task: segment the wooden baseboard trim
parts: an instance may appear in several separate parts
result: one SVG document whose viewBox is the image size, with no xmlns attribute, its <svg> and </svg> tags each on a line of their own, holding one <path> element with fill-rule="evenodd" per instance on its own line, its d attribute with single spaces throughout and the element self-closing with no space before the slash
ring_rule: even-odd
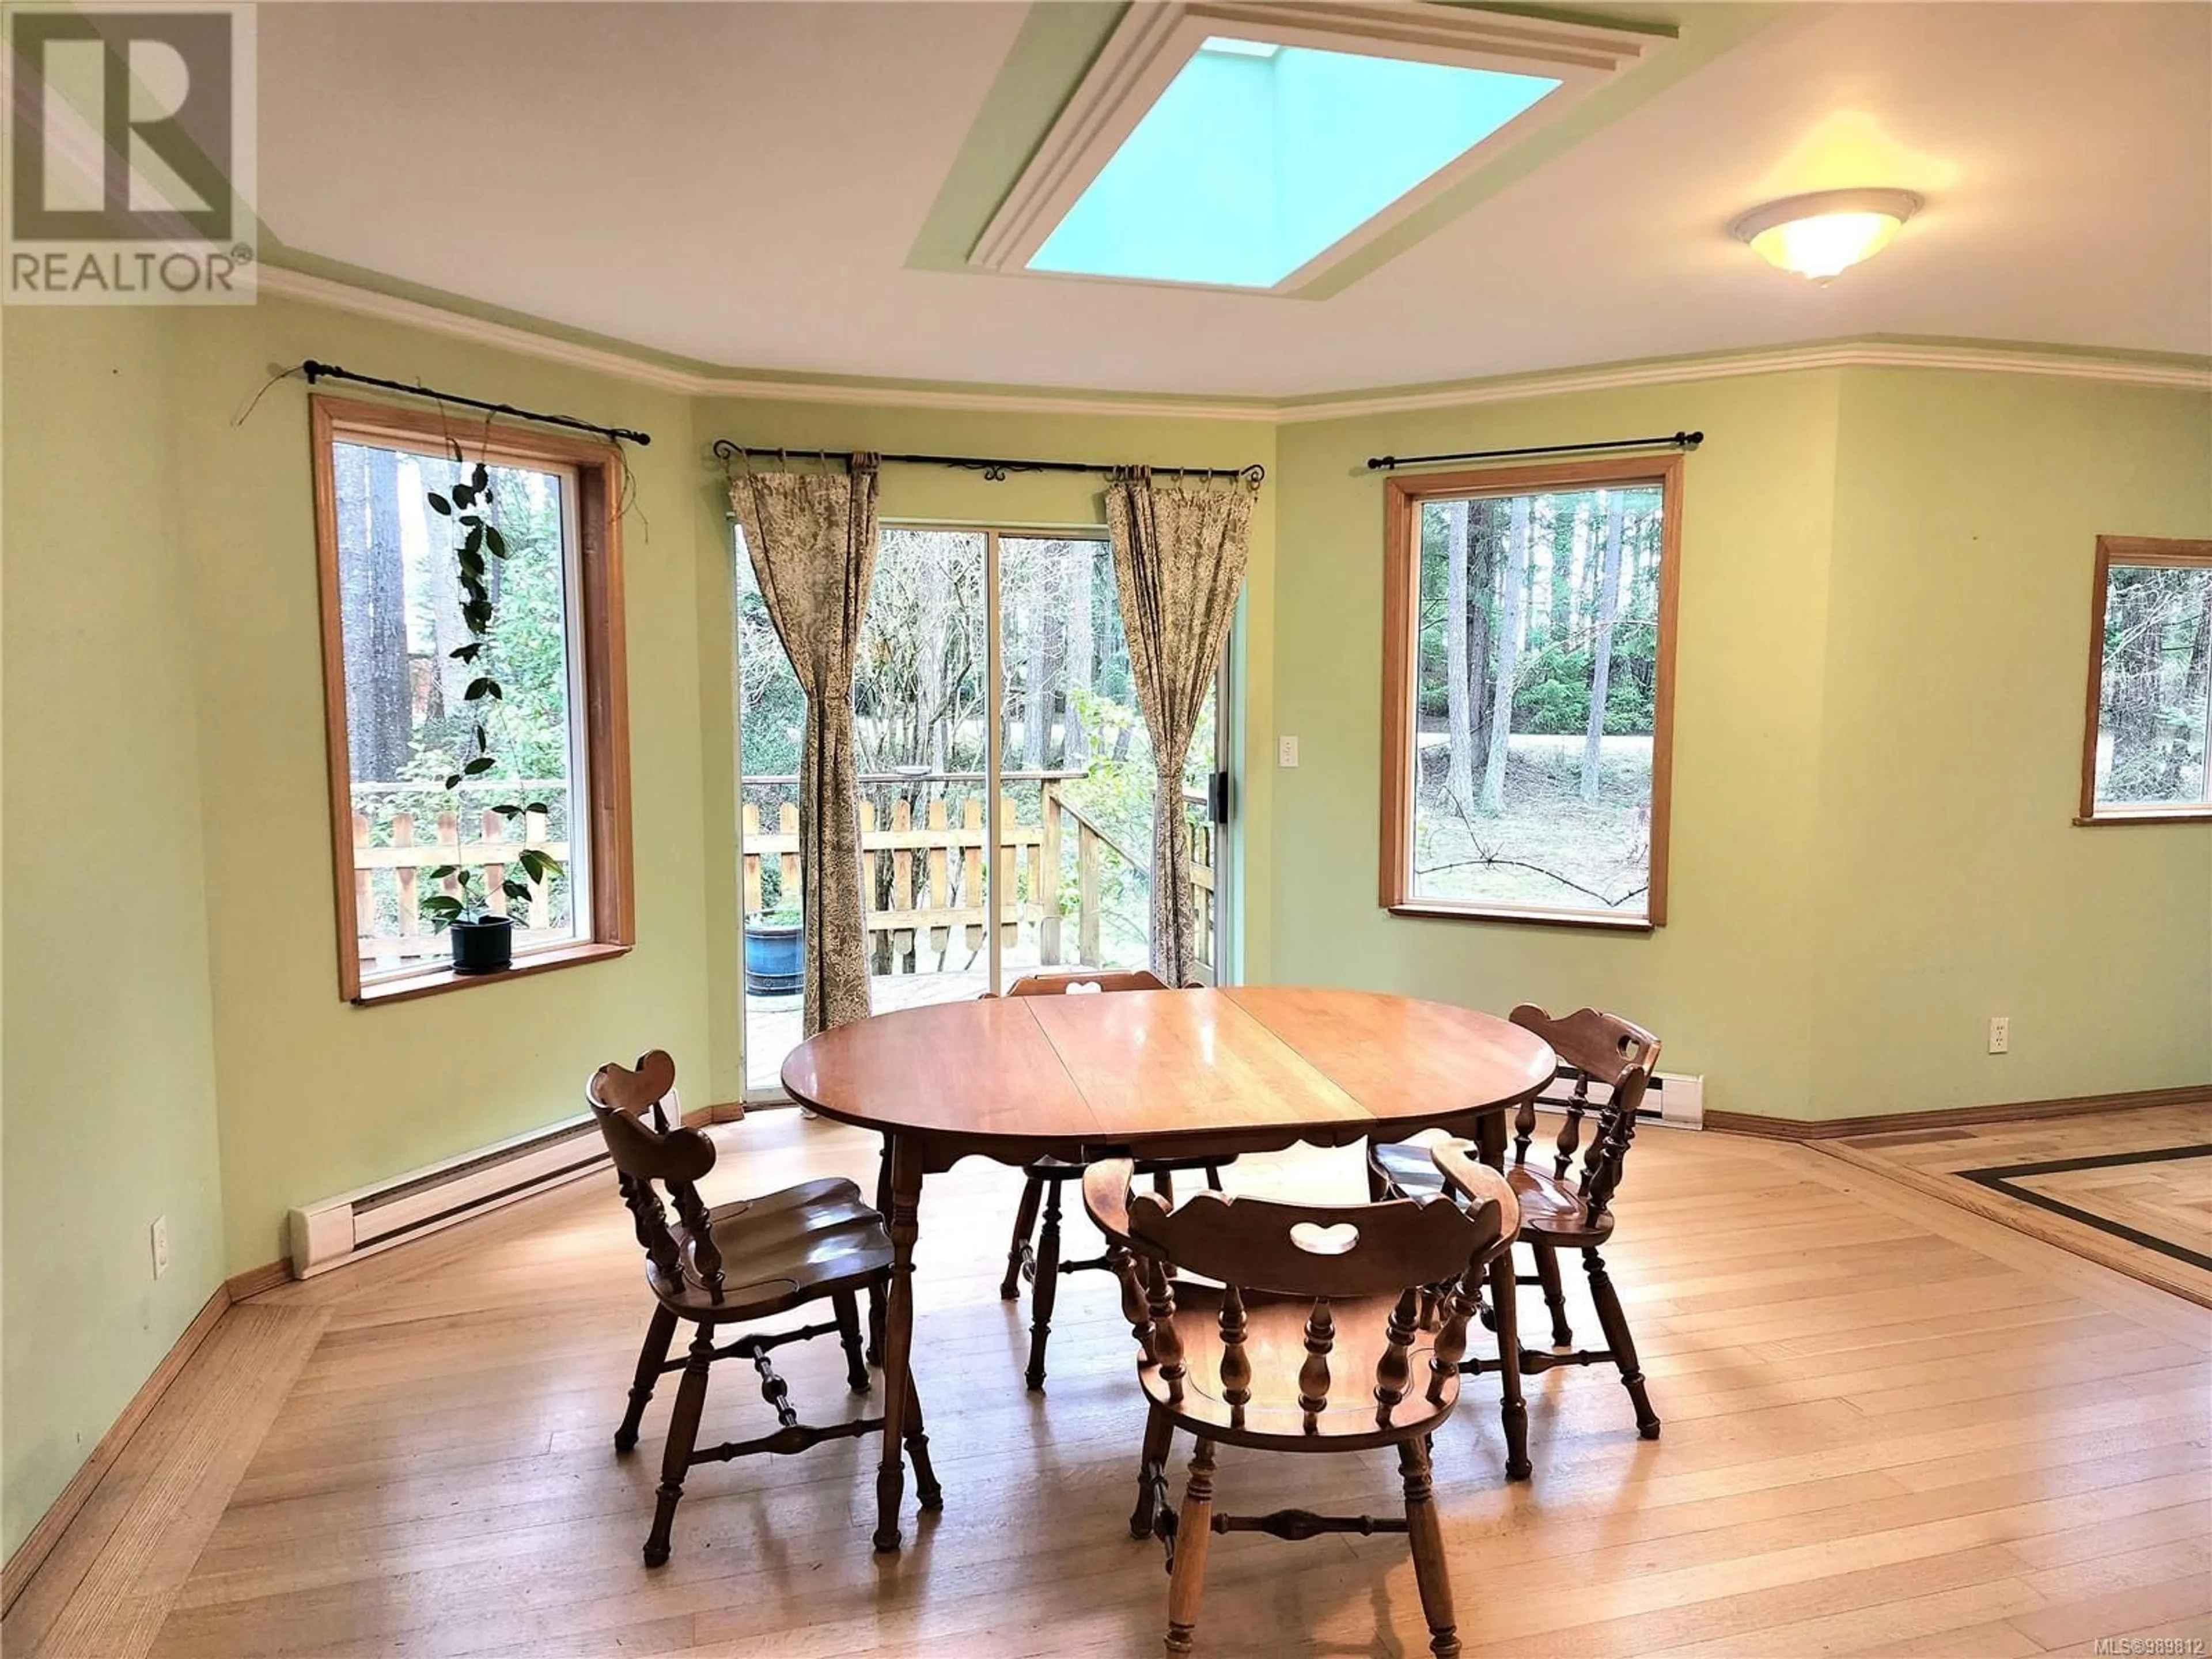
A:
<svg viewBox="0 0 2212 1659">
<path fill-rule="evenodd" d="M 227 1282 L 226 1287 L 233 1303 L 241 1303 L 294 1281 L 289 1262 L 281 1259 L 232 1276 Z"/>
<path fill-rule="evenodd" d="M 747 1108 L 740 1102 L 716 1103 L 704 1108 L 686 1109 L 682 1115 L 682 1127 L 696 1128 L 717 1124 L 744 1121 Z"/>
<path fill-rule="evenodd" d="M 93 1451 L 0 1571 L 0 1615 L 10 1609 L 138 1429 L 229 1309 L 233 1298 L 228 1284 L 217 1288 L 94 1447 Z"/>
<path fill-rule="evenodd" d="M 2197 1085 L 1927 1111 L 1818 1120 L 1791 1120 L 1753 1114 L 1707 1110 L 1703 1116 L 1705 1129 L 1792 1141 L 1825 1140 L 1869 1133 L 1965 1127 L 1990 1122 L 2024 1121 L 2179 1105 L 2212 1105 L 2212 1085 Z"/>
</svg>

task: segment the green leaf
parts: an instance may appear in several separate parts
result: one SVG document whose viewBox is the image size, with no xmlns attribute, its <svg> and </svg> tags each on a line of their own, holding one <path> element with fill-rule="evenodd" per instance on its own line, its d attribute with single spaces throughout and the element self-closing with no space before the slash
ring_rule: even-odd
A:
<svg viewBox="0 0 2212 1659">
<path fill-rule="evenodd" d="M 511 820 L 523 814 L 526 809 L 519 805 L 503 804 L 493 806 L 490 810 Z"/>
<path fill-rule="evenodd" d="M 528 884 L 520 881 L 509 880 L 502 883 L 501 891 L 512 901 L 517 902 L 526 902 L 533 896 Z"/>
<path fill-rule="evenodd" d="M 489 550 L 494 555 L 503 559 L 508 556 L 507 544 L 497 527 L 487 525 L 484 528 Z"/>
<path fill-rule="evenodd" d="M 543 801 L 531 802 L 525 807 L 524 811 L 543 813 L 550 815 L 550 806 Z"/>
<path fill-rule="evenodd" d="M 480 494 L 487 488 L 489 475 L 484 464 L 480 460 L 473 468 L 471 481 L 474 492 Z"/>
<path fill-rule="evenodd" d="M 422 900 L 422 908 L 434 915 L 446 916 L 459 915 L 464 908 L 462 902 L 453 896 L 440 894 Z"/>
<path fill-rule="evenodd" d="M 428 501 L 432 509 L 441 515 L 451 516 L 453 510 L 452 507 L 444 496 L 433 491 L 427 495 Z"/>
<path fill-rule="evenodd" d="M 484 527 L 480 524 L 469 530 L 461 551 L 465 555 L 480 555 L 484 542 Z"/>
<path fill-rule="evenodd" d="M 463 780 L 460 775 L 457 773 L 447 775 L 444 781 L 443 786 L 447 790 L 455 789 Z"/>
<path fill-rule="evenodd" d="M 462 607 L 464 623 L 474 633 L 483 634 L 487 629 L 492 617 L 492 607 L 487 600 L 473 599 Z"/>
<path fill-rule="evenodd" d="M 453 865 L 441 865 L 429 869 L 427 873 L 433 879 L 442 879 L 454 875 L 458 872 L 459 866 Z"/>
<path fill-rule="evenodd" d="M 489 751 L 489 744 L 485 728 L 481 725 L 477 725 L 475 729 L 475 737 L 479 751 Z"/>
<path fill-rule="evenodd" d="M 472 776 L 480 775 L 492 768 L 495 763 L 495 757 L 483 754 L 468 762 L 462 768 L 464 774 Z"/>
<path fill-rule="evenodd" d="M 466 663 L 473 662 L 483 650 L 482 641 L 472 641 L 449 652 L 449 658 Z"/>
<path fill-rule="evenodd" d="M 479 514 L 469 513 L 460 515 L 459 521 L 463 526 L 481 526 L 483 521 Z"/>
<path fill-rule="evenodd" d="M 451 497 L 455 506 L 465 507 L 470 506 L 474 501 L 475 492 L 468 483 L 458 483 L 451 488 Z"/>
<path fill-rule="evenodd" d="M 471 681 L 465 691 L 465 701 L 476 702 L 488 695 L 492 683 L 488 678 L 479 677 Z"/>
</svg>

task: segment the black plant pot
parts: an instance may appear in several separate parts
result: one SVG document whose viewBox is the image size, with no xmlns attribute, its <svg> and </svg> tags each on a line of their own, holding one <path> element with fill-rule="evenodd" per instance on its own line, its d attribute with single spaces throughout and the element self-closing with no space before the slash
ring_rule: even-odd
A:
<svg viewBox="0 0 2212 1659">
<path fill-rule="evenodd" d="M 453 971 L 463 975 L 493 973 L 510 969 L 513 960 L 513 923 L 507 917 L 488 917 L 480 920 L 456 921 L 449 927 Z"/>
</svg>

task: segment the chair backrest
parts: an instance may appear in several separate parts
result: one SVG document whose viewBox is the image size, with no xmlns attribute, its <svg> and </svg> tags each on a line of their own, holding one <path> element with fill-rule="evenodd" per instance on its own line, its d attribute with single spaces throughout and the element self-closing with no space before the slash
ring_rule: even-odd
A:
<svg viewBox="0 0 2212 1659">
<path fill-rule="evenodd" d="M 1173 1396 L 1179 1395 L 1184 1374 L 1182 1345 L 1174 1329 L 1174 1267 L 1220 1281 L 1221 1398 L 1233 1408 L 1250 1399 L 1251 1359 L 1246 1350 L 1246 1294 L 1311 1299 L 1297 1385 L 1298 1404 L 1310 1422 L 1328 1404 L 1334 1300 L 1395 1297 L 1371 1389 L 1384 1422 L 1410 1388 L 1410 1354 L 1425 1296 L 1443 1295 L 1443 1320 L 1435 1344 L 1428 1393 L 1436 1401 L 1467 1350 L 1468 1324 L 1483 1272 L 1518 1231 L 1517 1204 L 1507 1182 L 1493 1171 L 1481 1170 L 1462 1203 L 1444 1196 L 1346 1206 L 1310 1206 L 1200 1191 L 1174 1207 L 1154 1193 L 1128 1191 L 1133 1164 L 1118 1159 L 1092 1170 L 1095 1184 L 1123 1191 L 1131 1250 L 1121 1252 L 1125 1314 Z"/>
<path fill-rule="evenodd" d="M 1602 1085 L 1609 1094 L 1598 1108 L 1596 1127 L 1584 1156 L 1577 1185 L 1589 1220 L 1603 1214 L 1620 1182 L 1626 1158 L 1633 1141 L 1637 1113 L 1658 1059 L 1662 1042 L 1654 1034 L 1620 1017 L 1586 1007 L 1557 1019 L 1534 1005 L 1521 1005 L 1510 1012 L 1510 1020 L 1546 1040 L 1561 1062 L 1557 1076 L 1572 1081 L 1565 1116 L 1555 1148 L 1554 1179 L 1564 1180 L 1575 1159 L 1592 1085 Z M 1534 1101 L 1522 1103 L 1516 1119 L 1515 1164 L 1524 1164 L 1534 1124 Z"/>
<path fill-rule="evenodd" d="M 1164 990 L 1170 988 L 1146 969 L 1122 970 L 1094 970 L 1060 974 L 1036 974 L 1018 978 L 1007 986 L 1005 994 L 1010 997 L 1054 995 L 1073 993 Z"/>
<path fill-rule="evenodd" d="M 674 1060 L 663 1050 L 641 1056 L 634 1069 L 611 1062 L 599 1068 L 587 1085 L 586 1101 L 602 1133 L 617 1174 L 618 1186 L 657 1283 L 673 1293 L 693 1283 L 718 1302 L 724 1288 L 723 1261 L 711 1237 L 706 1206 L 696 1186 L 715 1163 L 716 1147 L 705 1133 L 683 1127 L 676 1097 Z M 655 1182 L 665 1188 L 680 1224 L 672 1230 Z"/>
</svg>

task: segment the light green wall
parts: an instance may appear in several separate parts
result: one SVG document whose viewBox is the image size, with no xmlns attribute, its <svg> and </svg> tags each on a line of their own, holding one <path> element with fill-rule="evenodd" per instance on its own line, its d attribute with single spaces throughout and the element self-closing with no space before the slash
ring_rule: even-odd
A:
<svg viewBox="0 0 2212 1659">
<path fill-rule="evenodd" d="M 1236 711 L 1235 767 L 1249 782 L 1239 810 L 1231 924 L 1242 931 L 1242 975 L 1267 977 L 1273 945 L 1269 908 L 1249 899 L 1270 890 L 1271 771 L 1245 760 L 1271 748 L 1275 541 L 1279 520 L 1275 429 L 1267 422 L 1151 416 L 1013 415 L 716 398 L 698 405 L 698 439 L 703 451 L 720 437 L 739 443 L 899 453 L 1169 463 L 1195 466 L 1265 465 L 1270 479 L 1255 502 L 1251 554 L 1237 645 L 1241 707 Z M 738 975 L 734 748 L 729 681 L 732 543 L 720 471 L 702 489 L 698 657 L 721 668 L 702 676 L 708 814 L 710 1021 L 714 1031 L 716 1099 L 733 1098 L 737 1091 Z M 1018 473 L 994 483 L 971 471 L 924 466 L 885 466 L 878 507 L 884 519 L 1010 527 L 1091 527 L 1103 523 L 1100 479 L 1085 475 Z"/>
<path fill-rule="evenodd" d="M 4 769 L 0 771 L 0 903 L 4 903 L 4 1128 L 0 1128 L 4 1194 L 4 1455 L 0 1547 L 11 1553 L 225 1275 L 203 862 L 190 575 L 176 526 L 174 319 L 151 311 L 8 307 L 0 327 L 5 449 Z M 149 1227 L 166 1214 L 172 1255 L 166 1275 L 154 1279 Z"/>
<path fill-rule="evenodd" d="M 2212 824 L 2076 827 L 2089 604 L 2096 535 L 2212 536 L 2212 400 L 2200 394 L 2027 377 L 1863 370 L 1844 377 L 1826 658 L 1822 780 L 1814 860 L 1814 1002 L 1826 1021 L 1808 1108 L 1815 1117 L 1921 1109 L 2197 1084 L 2212 1079 Z M 1996 1013 L 2012 1018 L 2012 1053 L 1989 1056 L 1986 1022 Z"/>
<path fill-rule="evenodd" d="M 1276 655 L 1279 729 L 1301 735 L 1303 767 L 1277 775 L 1273 896 L 1276 976 L 1409 989 L 1494 1009 L 1521 1000 L 1613 1005 L 1663 1033 L 1668 1068 L 1708 1074 L 1707 1109 L 1802 1118 L 1903 1111 L 2212 1081 L 2212 826 L 2074 827 L 2091 561 L 2096 533 L 2212 534 L 2212 401 L 2201 394 L 2030 376 L 1858 369 L 1776 374 L 1284 427 Z M 1382 482 L 1360 466 L 1364 456 L 1573 441 L 1689 428 L 1708 437 L 1686 464 L 1669 924 L 1650 936 L 1391 917 L 1375 905 L 1379 775 Z M 1986 1055 L 1986 1020 L 2014 1017 L 2014 1053 Z"/>
<path fill-rule="evenodd" d="M 181 391 L 174 411 L 185 548 L 195 574 L 208 892 L 228 1266 L 234 1272 L 280 1258 L 288 1209 L 578 1112 L 584 1079 L 601 1061 L 665 1046 L 687 1080 L 703 1078 L 710 1065 L 704 999 L 708 930 L 702 906 L 701 664 L 694 653 L 698 522 L 688 507 L 698 471 L 689 401 L 626 382 L 318 308 L 266 299 L 254 307 L 193 313 L 184 322 Z M 411 1001 L 355 1007 L 338 1000 L 306 386 L 281 381 L 243 422 L 234 421 L 272 368 L 310 357 L 482 397 L 641 428 L 654 442 L 632 453 L 636 499 L 623 529 L 638 945 L 627 957 Z"/>
<path fill-rule="evenodd" d="M 1519 1001 L 1616 1006 L 1666 1037 L 1669 1067 L 1713 1073 L 1711 1106 L 1799 1115 L 1808 1104 L 1803 1051 L 1813 1036 L 1802 939 L 1810 921 L 1802 882 L 1817 791 L 1822 619 L 1829 559 L 1839 376 L 1829 370 L 1294 425 L 1282 428 L 1277 649 L 1279 726 L 1301 738 L 1301 767 L 1276 775 L 1274 968 L 1279 979 L 1393 988 L 1501 1011 Z M 1364 471 L 1367 456 L 1573 442 L 1702 428 L 1709 443 L 1687 460 L 1681 555 L 1669 924 L 1648 937 L 1553 927 L 1395 918 L 1378 908 L 1382 475 Z"/>
</svg>

